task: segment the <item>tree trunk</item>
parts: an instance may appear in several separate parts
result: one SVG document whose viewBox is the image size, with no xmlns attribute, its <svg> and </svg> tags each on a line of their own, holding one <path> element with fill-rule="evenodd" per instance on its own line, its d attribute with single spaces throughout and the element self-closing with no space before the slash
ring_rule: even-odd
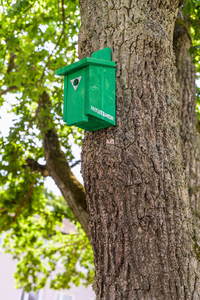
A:
<svg viewBox="0 0 200 300">
<path fill-rule="evenodd" d="M 91 241 L 93 246 L 96 275 L 94 284 L 97 300 L 153 299 L 200 299 L 200 279 L 199 262 L 197 258 L 198 239 L 197 220 L 199 180 L 197 176 L 199 172 L 199 138 L 195 128 L 196 121 L 195 108 L 195 92 L 194 87 L 195 71 L 188 53 L 190 42 L 187 32 L 179 25 L 175 26 L 175 21 L 182 1 L 113 0 L 79 0 L 81 9 L 82 25 L 79 37 L 79 53 L 81 58 L 109 45 L 112 50 L 112 58 L 116 63 L 116 83 L 117 125 L 107 129 L 85 134 L 82 153 L 82 169 L 90 218 Z M 173 41 L 176 57 L 176 67 L 173 46 Z"/>
<path fill-rule="evenodd" d="M 196 85 L 195 87 L 196 72 L 194 64 L 193 65 L 188 49 L 192 46 L 191 41 L 189 31 L 185 28 L 186 24 L 182 25 L 181 19 L 178 19 L 174 31 L 174 50 L 176 58 L 177 75 L 176 75 L 179 86 L 179 98 L 180 102 L 179 107 L 179 117 L 181 121 L 180 131 L 182 142 L 182 151 L 184 166 L 186 170 L 186 174 L 188 183 L 189 197 L 189 205 L 196 222 L 198 222 L 197 230 L 200 227 L 199 219 L 200 215 L 200 176 L 199 178 L 200 170 L 200 139 L 198 130 L 198 125 L 196 111 Z"/>
</svg>

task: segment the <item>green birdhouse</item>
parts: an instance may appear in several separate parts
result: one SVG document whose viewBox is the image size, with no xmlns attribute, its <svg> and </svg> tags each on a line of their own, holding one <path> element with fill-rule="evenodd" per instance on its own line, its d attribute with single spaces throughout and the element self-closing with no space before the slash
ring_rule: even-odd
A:
<svg viewBox="0 0 200 300">
<path fill-rule="evenodd" d="M 115 125 L 115 62 L 111 61 L 111 48 L 106 48 L 93 53 L 91 57 L 86 57 L 77 62 L 56 71 L 57 76 L 58 75 L 64 76 L 64 94 L 63 119 L 67 125 L 73 125 L 92 132 Z"/>
</svg>

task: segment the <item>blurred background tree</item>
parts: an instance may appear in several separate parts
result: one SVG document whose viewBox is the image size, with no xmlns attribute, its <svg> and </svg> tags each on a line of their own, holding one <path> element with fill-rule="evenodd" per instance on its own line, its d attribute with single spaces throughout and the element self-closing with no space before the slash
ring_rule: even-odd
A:
<svg viewBox="0 0 200 300">
<path fill-rule="evenodd" d="M 57 197 L 44 189 L 44 179 L 52 173 L 45 163 L 45 156 L 43 144 L 46 134 L 56 133 L 55 138 L 57 145 L 63 156 L 69 173 L 71 167 L 74 163 L 74 157 L 71 147 L 71 141 L 81 146 L 82 136 L 82 131 L 76 128 L 66 126 L 62 121 L 63 79 L 55 76 L 55 71 L 61 67 L 74 62 L 77 56 L 77 37 L 80 24 L 78 1 L 49 0 L 41 1 L 19 0 L 15 1 L 1 1 L 1 17 L 0 34 L 1 38 L 0 53 L 1 84 L 0 93 L 0 105 L 4 106 L 5 101 L 11 105 L 10 111 L 15 117 L 10 127 L 8 136 L 0 136 L 0 232 L 8 232 L 5 242 L 6 251 L 12 253 L 13 257 L 19 260 L 17 268 L 16 281 L 17 287 L 24 287 L 26 291 L 42 288 L 51 272 L 55 270 L 57 264 L 60 259 L 67 270 L 52 280 L 51 287 L 57 289 L 69 287 L 69 281 L 79 285 L 81 279 L 86 285 L 91 283 L 93 275 L 93 259 L 91 247 L 87 238 L 63 197 Z M 63 217 L 71 220 L 77 228 L 77 234 L 63 235 L 58 228 L 62 224 Z M 85 272 L 76 269 L 77 264 L 84 266 Z"/>
</svg>

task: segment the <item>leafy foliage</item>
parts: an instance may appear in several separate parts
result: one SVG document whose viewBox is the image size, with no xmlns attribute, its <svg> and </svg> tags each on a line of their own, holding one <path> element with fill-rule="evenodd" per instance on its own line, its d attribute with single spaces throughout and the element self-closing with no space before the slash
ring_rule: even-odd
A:
<svg viewBox="0 0 200 300">
<path fill-rule="evenodd" d="M 78 223 L 73 221 L 76 226 L 74 232 L 67 234 L 63 231 L 63 217 L 70 219 L 74 219 L 69 208 L 63 198 L 51 195 L 51 201 L 43 201 L 43 204 L 38 211 L 39 215 L 23 217 L 24 215 L 19 216 L 4 240 L 4 247 L 7 253 L 11 253 L 14 258 L 19 260 L 15 277 L 17 287 L 24 286 L 26 291 L 35 290 L 43 288 L 51 274 L 51 288 L 58 289 L 70 288 L 70 282 L 79 285 L 80 283 L 88 285 L 92 282 L 94 273 L 93 262 L 93 254 L 88 239 Z M 63 270 L 64 267 L 64 272 L 58 274 L 58 269 Z"/>
<path fill-rule="evenodd" d="M 197 72 L 198 73 L 200 73 L 200 63 L 199 65 L 200 57 L 200 29 L 199 31 L 200 25 L 200 1 L 198 0 L 187 0 L 185 5 L 183 9 L 183 11 L 186 16 L 186 21 L 188 21 L 189 22 L 191 34 L 193 42 L 193 46 L 190 48 L 190 52 L 193 56 L 194 63 L 196 64 Z"/>
<path fill-rule="evenodd" d="M 190 26 L 190 30 L 193 44 L 191 48 L 190 47 L 190 52 L 196 67 L 197 75 L 197 79 L 199 79 L 200 77 L 200 1 L 198 0 L 187 0 L 185 5 L 183 9 L 183 11 L 186 17 L 186 22 L 188 22 Z M 199 121 L 200 119 L 200 90 L 198 86 L 197 87 L 197 114 Z"/>
<path fill-rule="evenodd" d="M 54 278 L 51 282 L 51 287 L 56 289 L 69 287 L 70 281 L 78 285 L 80 281 L 86 284 L 91 283 L 94 271 L 92 263 L 93 259 L 91 247 L 87 238 L 63 198 L 55 196 L 44 189 L 44 178 L 37 172 L 32 172 L 30 168 L 25 167 L 27 159 L 41 162 L 45 162 L 41 133 L 38 120 L 45 120 L 46 130 L 53 127 L 58 132 L 60 143 L 68 161 L 72 163 L 74 158 L 71 148 L 71 140 L 81 146 L 82 138 L 82 132 L 72 127 L 67 127 L 62 121 L 63 79 L 55 76 L 55 70 L 74 62 L 76 58 L 77 36 L 80 25 L 80 18 L 78 4 L 78 0 L 22 0 L 2 0 L 0 6 L 1 23 L 0 28 L 1 43 L 0 48 L 0 76 L 1 80 L 0 95 L 0 107 L 6 102 L 11 105 L 10 112 L 14 117 L 8 136 L 0 136 L 0 232 L 7 232 L 4 248 L 19 261 L 15 275 L 17 288 L 23 286 L 26 291 L 43 288 L 50 273 L 54 272 Z M 76 233 L 62 234 L 62 223 L 64 218 L 70 219 L 76 227 Z M 50 99 L 47 109 L 39 108 L 39 101 L 44 91 L 49 95 Z M 61 259 L 65 273 L 57 274 L 55 269 Z"/>
</svg>

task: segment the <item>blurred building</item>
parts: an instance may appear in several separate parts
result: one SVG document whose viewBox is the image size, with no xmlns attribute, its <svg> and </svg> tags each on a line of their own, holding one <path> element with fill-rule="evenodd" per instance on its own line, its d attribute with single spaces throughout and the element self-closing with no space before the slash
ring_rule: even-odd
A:
<svg viewBox="0 0 200 300">
<path fill-rule="evenodd" d="M 95 295 L 90 285 L 87 289 L 85 286 L 81 286 L 77 287 L 72 284 L 70 290 L 64 290 L 56 291 L 48 287 L 48 285 L 37 293 L 32 292 L 28 293 L 24 292 L 23 289 L 14 289 L 14 274 L 17 262 L 17 261 L 13 260 L 11 255 L 3 252 L 2 245 L 3 240 L 0 236 L 0 300 L 95 300 Z M 64 229 L 61 230 L 65 233 L 69 233 L 69 231 L 73 229 L 73 225 L 69 223 L 69 221 L 65 219 L 64 225 Z M 62 272 L 63 267 L 60 264 L 56 271 Z"/>
</svg>

